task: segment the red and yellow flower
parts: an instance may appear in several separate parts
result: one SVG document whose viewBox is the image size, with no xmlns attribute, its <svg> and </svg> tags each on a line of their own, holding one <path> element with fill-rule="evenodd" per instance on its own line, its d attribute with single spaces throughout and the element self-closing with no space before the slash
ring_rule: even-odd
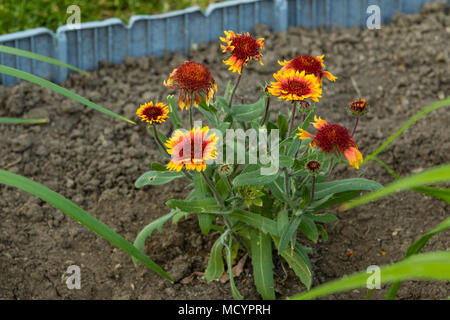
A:
<svg viewBox="0 0 450 320">
<path fill-rule="evenodd" d="M 319 148 L 324 152 L 330 153 L 333 152 L 341 152 L 348 161 L 350 165 L 358 169 L 363 160 L 362 155 L 355 142 L 346 128 L 336 124 L 329 124 L 324 120 L 315 116 L 314 118 L 315 122 L 313 125 L 318 129 L 316 135 L 313 135 L 304 130 L 299 128 L 300 133 L 297 134 L 301 140 L 312 138 L 310 146 Z"/>
<path fill-rule="evenodd" d="M 142 120 L 147 122 L 151 124 L 156 123 L 160 123 L 165 122 L 165 119 L 168 118 L 169 109 L 168 106 L 162 103 L 158 103 L 154 104 L 151 100 L 150 102 L 144 104 L 139 107 L 136 113 Z"/>
<path fill-rule="evenodd" d="M 335 81 L 337 78 L 329 72 L 324 70 L 325 66 L 323 61 L 324 55 L 315 57 L 308 55 L 302 55 L 287 61 L 282 61 L 284 62 L 278 61 L 278 63 L 284 67 L 280 70 L 288 70 L 292 69 L 299 72 L 304 71 L 307 75 L 310 74 L 314 75 L 320 79 L 320 81 L 324 77 L 331 81 Z"/>
<path fill-rule="evenodd" d="M 163 82 L 165 86 L 171 89 L 180 89 L 179 100 L 180 109 L 189 109 L 191 103 L 191 99 L 194 99 L 194 106 L 198 106 L 201 101 L 201 97 L 204 96 L 206 102 L 208 103 L 217 91 L 217 87 L 215 81 L 207 67 L 200 63 L 190 61 L 186 61 L 173 71 L 170 75 L 168 80 Z"/>
<path fill-rule="evenodd" d="M 248 64 L 252 60 L 259 61 L 262 66 L 263 64 L 261 58 L 262 54 L 260 49 L 264 49 L 263 38 L 254 39 L 249 33 L 236 34 L 231 30 L 229 31 L 224 31 L 226 37 L 220 37 L 220 40 L 225 43 L 225 45 L 221 44 L 221 47 L 224 53 L 228 51 L 233 55 L 228 59 L 223 61 L 225 64 L 230 66 L 229 70 L 233 72 L 237 72 L 241 75 L 242 66 Z"/>
<path fill-rule="evenodd" d="M 176 130 L 172 137 L 165 143 L 168 152 L 172 157 L 171 161 L 166 165 L 167 169 L 179 172 L 185 166 L 186 170 L 196 170 L 199 172 L 205 171 L 206 167 L 206 160 L 216 159 L 216 146 L 218 138 L 214 134 L 208 135 L 209 129 L 207 126 L 202 128 L 198 127 L 194 127 L 190 132 L 184 132 L 180 130 Z"/>
<path fill-rule="evenodd" d="M 292 69 L 287 70 L 281 70 L 273 75 L 277 82 L 272 82 L 268 89 L 269 93 L 281 99 L 288 101 L 300 101 L 308 98 L 317 102 L 320 97 L 321 99 L 322 90 L 319 79 L 315 76 L 311 74 L 306 74 L 304 70 L 300 72 Z"/>
</svg>

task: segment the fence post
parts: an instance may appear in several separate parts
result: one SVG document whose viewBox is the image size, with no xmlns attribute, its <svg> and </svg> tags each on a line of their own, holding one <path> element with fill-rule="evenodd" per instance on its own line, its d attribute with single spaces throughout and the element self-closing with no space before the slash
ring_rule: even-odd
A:
<svg viewBox="0 0 450 320">
<path fill-rule="evenodd" d="M 274 0 L 274 31 L 286 31 L 288 28 L 288 5 L 287 0 Z"/>
</svg>

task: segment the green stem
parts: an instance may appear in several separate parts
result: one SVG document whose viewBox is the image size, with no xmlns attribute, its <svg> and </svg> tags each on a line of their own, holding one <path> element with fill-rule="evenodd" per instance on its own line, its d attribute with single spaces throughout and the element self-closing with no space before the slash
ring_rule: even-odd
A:
<svg viewBox="0 0 450 320">
<path fill-rule="evenodd" d="M 267 97 L 266 106 L 265 113 L 262 121 L 260 125 L 260 126 L 264 126 L 266 122 L 268 114 L 270 103 L 270 98 L 269 96 Z"/>
<path fill-rule="evenodd" d="M 315 181 L 315 176 L 312 176 L 311 194 L 311 198 L 310 199 L 304 208 L 305 211 L 309 205 L 310 205 L 314 198 Z"/>
<path fill-rule="evenodd" d="M 230 99 L 228 104 L 228 108 L 231 108 L 233 99 L 234 96 L 237 88 L 240 82 L 244 68 L 242 66 L 241 72 L 238 77 L 236 82 L 231 93 Z"/>
<path fill-rule="evenodd" d="M 227 176 L 227 180 L 231 190 L 234 196 L 236 196 L 236 194 L 233 188 L 232 182 L 229 176 Z"/>
<path fill-rule="evenodd" d="M 359 118 L 357 115 L 355 122 L 355 123 L 351 136 L 353 137 L 356 131 L 358 125 L 359 119 Z"/>
<path fill-rule="evenodd" d="M 191 105 L 189 108 L 189 113 L 190 127 L 192 131 L 193 126 L 193 122 L 192 107 L 192 102 Z"/>
<path fill-rule="evenodd" d="M 287 137 L 290 137 L 291 135 L 294 123 L 295 116 L 296 112 L 296 102 L 293 102 L 292 112 L 290 120 L 289 128 Z"/>
<path fill-rule="evenodd" d="M 166 148 L 160 139 L 156 128 L 156 125 L 152 124 L 153 130 L 154 135 L 155 139 L 157 142 L 166 153 L 167 156 L 168 154 L 166 150 Z"/>
<path fill-rule="evenodd" d="M 204 172 L 202 171 L 201 173 L 205 181 L 208 185 L 213 193 L 214 196 L 216 200 L 220 205 L 223 210 L 225 208 L 224 203 L 215 187 L 214 186 L 207 176 L 206 176 Z"/>
</svg>

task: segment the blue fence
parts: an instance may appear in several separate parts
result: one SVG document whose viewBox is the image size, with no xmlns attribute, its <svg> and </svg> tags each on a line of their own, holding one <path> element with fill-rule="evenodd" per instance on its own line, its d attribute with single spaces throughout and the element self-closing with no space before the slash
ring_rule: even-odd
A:
<svg viewBox="0 0 450 320">
<path fill-rule="evenodd" d="M 128 55 L 135 57 L 150 55 L 160 56 L 167 52 L 179 51 L 186 54 L 192 45 L 216 41 L 222 36 L 224 30 L 233 30 L 237 32 L 251 31 L 256 24 L 262 23 L 275 31 L 284 31 L 290 26 L 315 27 L 319 26 L 334 27 L 366 26 L 367 8 L 371 5 L 377 5 L 381 8 L 382 23 L 389 23 L 395 12 L 408 13 L 417 13 L 425 2 L 431 0 L 235 0 L 211 4 L 205 13 L 198 7 L 157 15 L 138 15 L 131 18 L 128 25 L 124 25 L 120 19 L 113 18 L 100 22 L 81 23 L 81 29 L 72 29 L 67 26 L 59 27 L 56 34 L 44 27 L 0 36 L 0 44 L 31 51 L 55 58 L 85 70 L 92 70 L 97 68 L 100 61 L 119 63 Z M 63 68 L 0 52 L 0 64 L 9 66 L 60 82 L 66 79 L 69 71 Z M 16 78 L 0 74 L 0 85 L 12 85 L 20 80 Z"/>
</svg>

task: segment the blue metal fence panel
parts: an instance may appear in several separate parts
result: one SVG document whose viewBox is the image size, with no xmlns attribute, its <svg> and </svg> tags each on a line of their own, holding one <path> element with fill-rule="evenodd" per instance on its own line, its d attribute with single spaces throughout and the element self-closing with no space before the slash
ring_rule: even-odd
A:
<svg viewBox="0 0 450 320">
<path fill-rule="evenodd" d="M 381 9 L 382 23 L 390 22 L 395 12 L 410 13 L 417 13 L 423 4 L 433 0 L 234 0 L 211 4 L 204 12 L 198 7 L 157 15 L 139 15 L 131 17 L 128 25 L 124 25 L 120 19 L 113 18 L 100 22 L 92 22 L 82 23 L 80 29 L 72 29 L 68 26 L 59 27 L 55 35 L 45 27 L 0 36 L 0 44 L 27 50 L 52 57 L 86 70 L 95 70 L 101 60 L 119 64 L 127 56 L 139 57 L 148 55 L 161 56 L 166 52 L 178 51 L 187 54 L 192 45 L 216 41 L 222 36 L 224 30 L 233 30 L 237 32 L 251 32 L 255 25 L 262 23 L 275 31 L 284 31 L 290 26 L 316 27 L 320 26 L 335 27 L 366 26 L 367 12 L 368 5 L 378 5 Z M 9 54 L 0 53 L 0 64 L 6 65 L 50 79 L 56 82 L 63 82 L 69 74 L 67 69 Z M 0 85 L 11 85 L 19 82 L 16 78 L 0 74 Z"/>
</svg>

